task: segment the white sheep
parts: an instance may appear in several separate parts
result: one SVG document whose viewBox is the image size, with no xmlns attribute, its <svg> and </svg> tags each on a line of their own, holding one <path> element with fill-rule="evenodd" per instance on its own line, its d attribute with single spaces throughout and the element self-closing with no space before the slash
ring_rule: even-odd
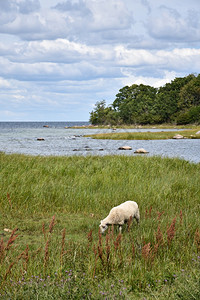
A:
<svg viewBox="0 0 200 300">
<path fill-rule="evenodd" d="M 132 201 L 126 201 L 118 206 L 114 207 L 111 209 L 109 214 L 105 219 L 101 220 L 100 225 L 99 225 L 101 233 L 104 233 L 108 227 L 108 225 L 119 225 L 119 230 L 121 234 L 122 226 L 123 224 L 128 222 L 128 221 L 131 217 L 136 219 L 137 223 L 139 223 L 140 219 L 140 215 L 138 205 L 136 202 Z"/>
</svg>

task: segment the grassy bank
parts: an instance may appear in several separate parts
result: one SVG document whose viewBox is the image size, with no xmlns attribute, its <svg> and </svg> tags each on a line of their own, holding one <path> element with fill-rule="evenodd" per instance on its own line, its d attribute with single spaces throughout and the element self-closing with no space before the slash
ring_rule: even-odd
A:
<svg viewBox="0 0 200 300">
<path fill-rule="evenodd" d="M 138 129 L 192 129 L 199 128 L 199 125 L 194 124 L 180 125 L 179 125 L 164 123 L 163 124 L 149 125 L 137 125 L 133 124 L 129 125 L 124 124 L 118 125 L 91 125 L 93 124 L 80 126 L 65 127 L 66 129 L 73 128 L 77 128 L 81 129 L 86 128 L 95 129 L 99 128 L 100 129 Z"/>
<path fill-rule="evenodd" d="M 6 299 L 38 299 L 80 299 L 84 298 L 89 299 L 145 299 L 177 299 L 178 295 L 182 299 L 195 299 L 200 295 L 199 282 L 200 256 L 200 229 L 199 225 L 200 211 L 200 165 L 190 163 L 179 159 L 116 156 L 94 157 L 35 157 L 19 155 L 7 155 L 0 152 L 0 233 L 2 237 L 0 248 L 0 264 L 1 298 Z M 138 202 L 141 213 L 141 222 L 138 228 L 134 222 L 120 235 L 112 228 L 105 237 L 98 234 L 99 221 L 107 215 L 110 208 L 128 199 Z"/>
<path fill-rule="evenodd" d="M 196 134 L 199 130 L 200 132 L 200 127 L 198 127 L 194 129 L 189 129 L 181 131 L 170 131 L 170 128 L 169 131 L 151 132 L 123 132 L 117 133 L 117 132 L 98 134 L 86 135 L 89 137 L 91 137 L 95 139 L 104 139 L 123 140 L 153 140 L 172 139 L 176 134 L 180 134 L 185 137 L 183 138 L 194 139 L 200 139 L 200 134 Z"/>
</svg>

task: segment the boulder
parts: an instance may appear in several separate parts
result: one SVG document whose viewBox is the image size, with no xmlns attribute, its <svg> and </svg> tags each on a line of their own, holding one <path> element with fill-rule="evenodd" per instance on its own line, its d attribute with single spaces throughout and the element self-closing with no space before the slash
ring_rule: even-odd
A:
<svg viewBox="0 0 200 300">
<path fill-rule="evenodd" d="M 132 150 L 132 147 L 128 146 L 122 146 L 117 149 L 119 150 Z"/>
<path fill-rule="evenodd" d="M 140 148 L 135 151 L 133 152 L 135 153 L 144 154 L 149 153 L 149 152 L 142 148 Z"/>
<path fill-rule="evenodd" d="M 200 134 L 200 131 L 199 131 L 197 132 L 196 133 L 196 134 Z"/>
<path fill-rule="evenodd" d="M 176 135 L 172 138 L 175 139 L 183 139 L 185 137 L 179 134 Z"/>
</svg>

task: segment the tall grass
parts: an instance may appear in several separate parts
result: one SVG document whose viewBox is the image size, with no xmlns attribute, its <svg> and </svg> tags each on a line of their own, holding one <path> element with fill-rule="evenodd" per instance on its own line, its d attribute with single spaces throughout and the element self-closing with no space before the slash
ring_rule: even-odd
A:
<svg viewBox="0 0 200 300">
<path fill-rule="evenodd" d="M 199 218 L 200 214 L 200 165 L 181 160 L 156 157 L 128 157 L 124 156 L 86 157 L 34 157 L 19 155 L 7 155 L 0 152 L 0 188 L 1 192 L 0 205 L 0 228 L 2 236 L 0 244 L 0 260 L 1 294 L 2 298 L 21 299 L 25 296 L 31 299 L 46 299 L 53 294 L 57 299 L 65 297 L 72 299 L 86 298 L 99 299 L 106 297 L 110 299 L 144 299 L 160 299 L 164 298 L 175 299 L 194 299 L 199 296 L 200 240 Z M 114 228 L 110 228 L 105 236 L 101 236 L 98 231 L 99 220 L 107 215 L 111 207 L 127 200 L 134 200 L 139 204 L 141 215 L 140 227 L 130 221 L 121 236 Z M 11 234 L 3 229 L 11 229 Z M 185 283 L 189 286 L 185 292 Z"/>
</svg>

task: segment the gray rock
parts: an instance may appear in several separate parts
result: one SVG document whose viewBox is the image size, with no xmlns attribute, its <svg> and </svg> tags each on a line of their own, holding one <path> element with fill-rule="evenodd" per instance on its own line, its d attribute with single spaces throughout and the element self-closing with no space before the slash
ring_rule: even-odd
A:
<svg viewBox="0 0 200 300">
<path fill-rule="evenodd" d="M 172 138 L 175 139 L 183 139 L 185 137 L 179 134 L 176 135 Z"/>
<path fill-rule="evenodd" d="M 132 147 L 128 146 L 122 146 L 117 149 L 119 150 L 132 150 Z"/>
<path fill-rule="evenodd" d="M 134 153 L 143 154 L 149 153 L 149 152 L 142 148 L 140 148 L 135 151 L 134 152 Z"/>
<path fill-rule="evenodd" d="M 37 141 L 44 141 L 46 139 L 42 138 L 37 138 Z"/>
</svg>

